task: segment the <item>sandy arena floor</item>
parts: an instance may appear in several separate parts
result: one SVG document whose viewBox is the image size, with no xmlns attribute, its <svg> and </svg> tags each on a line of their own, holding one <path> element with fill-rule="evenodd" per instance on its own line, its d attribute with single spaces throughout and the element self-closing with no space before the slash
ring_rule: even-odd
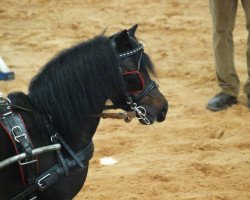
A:
<svg viewBox="0 0 250 200">
<path fill-rule="evenodd" d="M 143 40 L 147 52 L 155 63 L 158 74 L 156 79 L 159 84 L 161 90 L 169 101 L 170 107 L 167 119 L 164 123 L 156 123 L 151 126 L 143 126 L 134 120 L 129 124 L 116 120 L 102 120 L 94 138 L 96 148 L 94 157 L 91 161 L 88 177 L 84 187 L 75 199 L 104 200 L 232 200 L 250 200 L 250 128 L 249 123 L 250 113 L 246 108 L 246 98 L 241 88 L 239 103 L 226 111 L 215 113 L 206 110 L 205 106 L 209 98 L 219 91 L 216 81 L 211 42 L 211 22 L 208 1 L 172 0 L 67 0 L 0 0 L 0 54 L 9 66 L 16 74 L 16 80 L 8 82 L 0 81 L 0 90 L 5 94 L 18 90 L 27 91 L 29 81 L 46 62 L 59 51 L 81 41 L 92 37 L 98 34 L 107 27 L 107 35 L 131 27 L 134 23 L 139 23 L 138 37 Z M 246 59 L 245 54 L 247 33 L 245 27 L 244 11 L 239 3 L 235 33 L 235 57 L 237 70 L 242 87 L 247 77 L 246 72 Z M 99 163 L 100 158 L 109 156 L 117 160 L 116 164 L 109 166 L 104 166 Z"/>
</svg>

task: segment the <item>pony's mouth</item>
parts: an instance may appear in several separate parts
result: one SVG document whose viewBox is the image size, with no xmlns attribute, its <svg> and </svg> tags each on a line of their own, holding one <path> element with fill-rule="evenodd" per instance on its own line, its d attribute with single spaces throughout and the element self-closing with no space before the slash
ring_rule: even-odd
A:
<svg viewBox="0 0 250 200">
<path fill-rule="evenodd" d="M 152 120 L 148 119 L 149 123 L 148 123 L 144 120 L 143 119 L 139 119 L 139 122 L 144 125 L 149 125 L 153 124 L 155 120 Z"/>
<path fill-rule="evenodd" d="M 144 125 L 150 125 L 154 123 L 155 121 L 159 122 L 163 122 L 164 121 L 166 117 L 167 109 L 163 109 L 162 111 L 156 114 L 157 113 L 152 112 L 152 109 L 151 112 L 148 110 L 145 117 L 147 119 L 143 120 L 145 119 L 139 119 L 139 122 Z"/>
<path fill-rule="evenodd" d="M 165 120 L 166 116 L 166 112 L 164 111 L 163 111 L 159 113 L 156 119 L 157 122 L 163 122 Z"/>
</svg>

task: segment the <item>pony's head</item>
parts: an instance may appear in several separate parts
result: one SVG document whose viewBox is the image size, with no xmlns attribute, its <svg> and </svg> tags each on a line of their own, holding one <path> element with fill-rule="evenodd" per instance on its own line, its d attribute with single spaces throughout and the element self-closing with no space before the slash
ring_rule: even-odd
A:
<svg viewBox="0 0 250 200">
<path fill-rule="evenodd" d="M 135 35 L 138 25 L 136 25 L 131 28 L 127 30 L 124 30 L 109 37 L 119 56 L 121 64 L 120 68 L 123 75 L 125 90 L 127 101 L 127 105 L 120 104 L 118 99 L 112 99 L 114 104 L 118 104 L 122 108 L 126 110 L 133 109 L 137 114 L 137 116 L 142 124 L 152 124 L 154 121 L 161 122 L 165 120 L 166 115 L 168 108 L 168 103 L 163 94 L 159 91 L 158 86 L 151 78 L 150 74 L 155 75 L 154 67 L 148 55 L 143 51 L 143 47 L 138 41 Z"/>
</svg>

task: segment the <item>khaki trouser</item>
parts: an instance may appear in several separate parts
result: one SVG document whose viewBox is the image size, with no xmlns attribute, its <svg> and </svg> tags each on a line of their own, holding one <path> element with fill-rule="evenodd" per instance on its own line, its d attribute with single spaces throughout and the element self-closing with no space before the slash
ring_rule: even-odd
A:
<svg viewBox="0 0 250 200">
<path fill-rule="evenodd" d="M 219 85 L 222 89 L 222 91 L 233 96 L 237 96 L 239 92 L 239 79 L 236 73 L 234 63 L 234 52 L 233 31 L 235 24 L 236 13 L 238 4 L 238 0 L 210 0 L 210 8 L 212 17 L 213 27 L 213 43 L 215 58 L 216 71 Z M 245 84 L 244 90 L 246 94 L 250 94 L 250 0 L 241 0 L 245 14 L 246 18 L 246 26 L 248 31 L 247 50 L 247 58 L 248 78 Z"/>
</svg>

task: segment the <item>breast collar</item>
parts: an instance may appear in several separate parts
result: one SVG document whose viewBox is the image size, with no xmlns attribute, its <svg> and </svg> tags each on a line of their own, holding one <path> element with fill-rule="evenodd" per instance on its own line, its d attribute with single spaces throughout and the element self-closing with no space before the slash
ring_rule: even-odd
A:
<svg viewBox="0 0 250 200">
<path fill-rule="evenodd" d="M 38 161 L 38 155 L 34 156 L 33 153 L 35 150 L 30 137 L 27 130 L 24 122 L 20 114 L 12 110 L 12 104 L 8 99 L 4 99 L 0 93 L 0 124 L 3 128 L 8 136 L 15 150 L 16 154 L 20 155 L 23 151 L 26 155 L 26 160 L 19 160 L 19 169 L 21 176 L 22 184 L 27 188 L 11 200 L 18 200 L 25 199 L 29 196 L 29 199 L 36 199 L 36 190 L 42 191 L 58 181 L 64 176 L 68 176 L 71 172 L 79 168 L 86 168 L 88 161 L 92 158 L 94 150 L 94 146 L 92 140 L 90 142 L 86 147 L 75 153 L 65 141 L 60 134 L 56 133 L 53 127 L 46 118 L 43 118 L 51 140 L 51 143 L 56 144 L 62 146 L 69 156 L 66 158 L 63 157 L 60 149 L 56 149 L 56 154 L 58 158 L 58 164 L 53 166 L 42 174 L 38 175 L 38 170 L 39 166 Z M 0 162 L 0 166 L 7 166 L 5 160 L 12 160 L 15 156 L 12 157 Z"/>
<path fill-rule="evenodd" d="M 10 105 L 10 101 L 7 99 L 3 99 L 2 95 L 0 98 L 0 125 L 2 126 L 11 142 L 16 153 L 17 154 L 19 154 L 23 152 L 27 155 L 26 159 L 22 160 L 19 161 L 19 169 L 23 185 L 26 186 L 33 182 L 38 172 L 39 165 L 37 156 L 33 156 L 32 154 L 32 150 L 34 149 L 31 139 L 29 135 L 25 124 L 20 114 L 18 113 L 13 112 Z"/>
</svg>

